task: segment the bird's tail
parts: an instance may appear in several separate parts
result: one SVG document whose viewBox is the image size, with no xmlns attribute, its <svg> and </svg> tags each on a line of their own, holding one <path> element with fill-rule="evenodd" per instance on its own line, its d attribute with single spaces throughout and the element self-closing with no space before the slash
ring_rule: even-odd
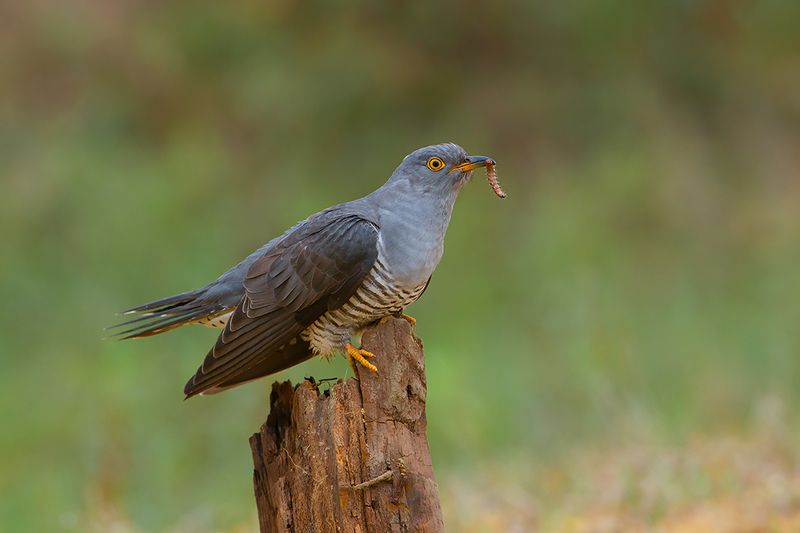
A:
<svg viewBox="0 0 800 533">
<path fill-rule="evenodd" d="M 186 292 L 127 309 L 121 313 L 127 315 L 134 315 L 134 318 L 109 327 L 108 330 L 114 330 L 111 336 L 122 339 L 130 339 L 146 337 L 162 333 L 186 324 L 227 312 L 228 308 L 213 299 L 206 298 L 207 287 Z"/>
</svg>

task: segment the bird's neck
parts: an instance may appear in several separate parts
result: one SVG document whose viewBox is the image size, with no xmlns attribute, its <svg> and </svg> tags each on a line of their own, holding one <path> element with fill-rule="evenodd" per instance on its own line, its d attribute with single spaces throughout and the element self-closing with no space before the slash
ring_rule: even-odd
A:
<svg viewBox="0 0 800 533">
<path fill-rule="evenodd" d="M 406 180 L 390 180 L 369 196 L 378 208 L 379 222 L 381 218 L 401 218 L 413 221 L 419 226 L 443 235 L 446 231 L 459 190 L 448 184 L 439 188 L 425 188 L 418 186 L 413 186 Z"/>
<path fill-rule="evenodd" d="M 420 190 L 402 182 L 386 183 L 386 185 L 371 195 L 377 207 L 376 213 L 381 235 L 380 250 L 397 279 L 411 287 L 427 281 L 441 258 L 443 251 L 444 237 L 451 218 L 453 208 L 458 191 Z"/>
</svg>

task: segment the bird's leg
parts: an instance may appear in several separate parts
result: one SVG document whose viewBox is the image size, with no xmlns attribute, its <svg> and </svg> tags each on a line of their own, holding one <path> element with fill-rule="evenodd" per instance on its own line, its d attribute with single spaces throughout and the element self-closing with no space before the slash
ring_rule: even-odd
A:
<svg viewBox="0 0 800 533">
<path fill-rule="evenodd" d="M 416 326 L 417 320 L 413 317 L 409 315 L 405 314 L 402 310 L 397 313 L 394 315 L 405 320 L 412 326 Z"/>
<path fill-rule="evenodd" d="M 354 372 L 357 375 L 355 362 L 377 374 L 378 372 L 377 367 L 368 361 L 366 359 L 375 357 L 374 354 L 366 350 L 357 348 L 348 342 L 345 346 L 349 362 Z"/>
</svg>

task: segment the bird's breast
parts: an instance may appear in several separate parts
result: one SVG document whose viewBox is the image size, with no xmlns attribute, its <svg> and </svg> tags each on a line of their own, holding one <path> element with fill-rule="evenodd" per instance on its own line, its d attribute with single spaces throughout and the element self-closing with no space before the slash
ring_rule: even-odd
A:
<svg viewBox="0 0 800 533">
<path fill-rule="evenodd" d="M 329 355 L 341 350 L 352 334 L 374 321 L 391 314 L 399 312 L 415 301 L 424 291 L 426 283 L 411 287 L 399 285 L 379 256 L 374 266 L 348 301 L 341 307 L 327 312 L 307 328 L 301 335 L 303 339 L 309 341 L 315 353 Z"/>
<path fill-rule="evenodd" d="M 420 215 L 414 212 L 410 211 L 393 216 L 390 223 L 383 223 L 379 234 L 378 245 L 378 256 L 386 267 L 389 274 L 398 286 L 412 289 L 428 281 L 443 255 L 445 233 L 449 219 L 449 211 L 445 213 L 435 212 L 430 215 Z"/>
</svg>

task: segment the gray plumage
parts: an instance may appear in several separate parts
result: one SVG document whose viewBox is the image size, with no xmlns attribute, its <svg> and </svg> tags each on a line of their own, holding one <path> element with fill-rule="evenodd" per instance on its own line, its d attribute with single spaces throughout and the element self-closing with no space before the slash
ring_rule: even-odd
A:
<svg viewBox="0 0 800 533">
<path fill-rule="evenodd" d="M 425 147 L 408 155 L 383 186 L 365 197 L 323 210 L 273 239 L 207 286 L 127 310 L 141 315 L 114 327 L 128 327 L 118 334 L 128 339 L 153 335 L 192 322 L 224 328 L 198 371 L 185 386 L 186 396 L 217 392 L 286 369 L 316 354 L 327 356 L 343 351 L 345 344 L 365 326 L 389 314 L 401 312 L 423 293 L 443 253 L 444 238 L 456 197 L 474 168 L 494 162 L 481 156 L 469 157 L 462 148 L 452 143 Z"/>
</svg>

